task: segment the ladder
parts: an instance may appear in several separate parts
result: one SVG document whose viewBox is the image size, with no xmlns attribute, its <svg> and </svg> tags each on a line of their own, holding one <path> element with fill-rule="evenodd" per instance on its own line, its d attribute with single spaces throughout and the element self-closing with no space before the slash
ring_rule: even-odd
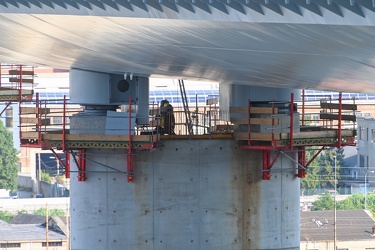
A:
<svg viewBox="0 0 375 250">
<path fill-rule="evenodd" d="M 183 80 L 178 80 L 181 96 L 182 101 L 184 110 L 186 127 L 187 127 L 189 135 L 193 135 L 192 119 L 190 113 L 190 111 L 188 105 L 188 100 L 187 98 Z"/>
</svg>

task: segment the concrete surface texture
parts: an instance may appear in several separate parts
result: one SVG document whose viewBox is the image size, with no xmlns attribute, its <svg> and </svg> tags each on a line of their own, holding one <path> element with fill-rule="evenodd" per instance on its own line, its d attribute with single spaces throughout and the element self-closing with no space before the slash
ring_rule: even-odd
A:
<svg viewBox="0 0 375 250">
<path fill-rule="evenodd" d="M 220 249 L 299 249 L 299 181 L 295 176 L 295 163 L 286 156 L 281 155 L 273 167 L 271 181 L 261 180 L 262 152 L 240 149 L 234 140 L 173 140 L 163 141 L 163 146 L 151 151 L 138 152 L 135 156 L 135 183 L 128 183 L 126 179 L 126 151 L 119 149 L 93 149 L 87 151 L 87 181 L 77 182 L 77 167 L 72 163 L 71 186 L 72 250 L 97 249 Z M 296 158 L 295 154 L 288 153 L 290 157 Z"/>
</svg>

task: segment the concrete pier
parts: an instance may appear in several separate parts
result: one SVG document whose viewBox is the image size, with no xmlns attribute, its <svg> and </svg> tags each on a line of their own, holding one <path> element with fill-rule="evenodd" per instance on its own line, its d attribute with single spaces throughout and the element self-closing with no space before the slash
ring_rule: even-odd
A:
<svg viewBox="0 0 375 250">
<path fill-rule="evenodd" d="M 295 177 L 295 162 L 281 155 L 273 167 L 271 180 L 265 181 L 261 179 L 261 152 L 240 149 L 234 140 L 171 140 L 163 141 L 163 146 L 153 151 L 142 151 L 135 154 L 135 183 L 127 183 L 126 178 L 126 151 L 118 149 L 97 149 L 87 150 L 87 181 L 77 182 L 77 174 L 71 173 L 72 250 L 94 249 L 216 249 L 299 249 L 299 179 Z M 109 168 L 113 168 L 123 173 L 117 172 Z M 295 158 L 294 152 L 290 157 Z"/>
</svg>

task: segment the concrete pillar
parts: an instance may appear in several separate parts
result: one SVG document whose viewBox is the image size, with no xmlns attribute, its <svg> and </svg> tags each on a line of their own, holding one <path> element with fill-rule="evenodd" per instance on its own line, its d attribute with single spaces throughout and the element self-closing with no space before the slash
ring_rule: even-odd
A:
<svg viewBox="0 0 375 250">
<path fill-rule="evenodd" d="M 87 151 L 87 181 L 77 182 L 77 174 L 71 174 L 71 214 L 72 250 L 92 249 L 177 249 L 181 250 L 200 249 L 252 249 L 299 249 L 299 181 L 295 176 L 296 164 L 287 157 L 281 156 L 273 167 L 271 180 L 267 181 L 261 179 L 261 151 L 249 151 L 238 148 L 235 140 L 169 140 L 164 142 L 164 146 L 154 151 L 142 151 L 135 154 L 135 183 L 127 183 L 126 176 L 126 151 L 119 149 L 93 149 Z M 295 159 L 295 154 L 288 154 Z"/>
<path fill-rule="evenodd" d="M 233 106 L 240 107 L 247 107 L 249 98 L 252 102 L 259 101 L 269 101 L 288 102 L 290 99 L 292 93 L 294 93 L 295 100 L 300 100 L 301 92 L 302 91 L 294 89 L 288 88 L 277 88 L 254 86 L 231 84 L 220 84 L 220 110 L 223 112 L 229 112 L 229 107 Z"/>
</svg>

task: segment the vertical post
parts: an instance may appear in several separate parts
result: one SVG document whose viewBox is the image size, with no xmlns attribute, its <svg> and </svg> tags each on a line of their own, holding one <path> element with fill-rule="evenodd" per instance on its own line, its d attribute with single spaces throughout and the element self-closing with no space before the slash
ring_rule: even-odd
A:
<svg viewBox="0 0 375 250">
<path fill-rule="evenodd" d="M 132 111 L 132 98 L 133 97 L 129 96 L 129 129 L 128 127 L 129 133 L 128 131 L 129 140 L 127 156 L 127 174 L 128 172 L 127 181 L 130 182 L 134 182 L 134 156 L 132 150 L 132 132 L 131 134 L 132 128 L 132 121 L 131 123 L 132 117 L 131 113 Z"/>
<path fill-rule="evenodd" d="M 337 157 L 335 154 L 334 159 L 334 185 L 335 189 L 334 198 L 334 250 L 338 249 L 337 248 L 336 244 L 337 238 L 337 223 L 336 206 L 336 199 L 337 187 L 336 180 L 337 178 L 336 173 L 337 161 Z"/>
<path fill-rule="evenodd" d="M 274 130 L 274 120 L 275 108 L 274 101 L 272 101 L 272 118 L 271 116 L 272 122 L 272 132 L 271 130 L 272 134 L 271 135 L 272 143 L 273 147 L 275 145 Z"/>
<path fill-rule="evenodd" d="M 42 111 L 41 110 L 41 106 L 39 98 L 39 93 L 36 93 L 36 116 L 38 123 L 36 126 L 38 134 L 38 145 L 42 144 L 41 143 L 41 132 L 42 122 L 41 115 Z"/>
<path fill-rule="evenodd" d="M 339 92 L 339 102 L 338 119 L 338 148 L 341 148 L 342 140 L 341 122 L 342 118 L 342 92 Z"/>
<path fill-rule="evenodd" d="M 19 102 L 22 102 L 22 65 L 20 65 L 20 70 L 19 68 L 20 72 L 20 79 L 19 94 Z"/>
<path fill-rule="evenodd" d="M 290 138 L 289 147 L 290 151 L 293 151 L 293 137 L 294 123 L 294 93 L 291 93 L 290 108 L 290 129 L 289 140 Z"/>
<path fill-rule="evenodd" d="M 263 150 L 262 153 L 263 158 L 262 179 L 265 180 L 270 180 L 271 176 L 269 167 L 270 165 L 270 150 Z"/>
<path fill-rule="evenodd" d="M 365 211 L 367 208 L 367 177 L 368 171 L 366 171 L 365 176 L 365 202 L 364 207 L 365 205 Z"/>
<path fill-rule="evenodd" d="M 70 178 L 70 155 L 68 151 L 66 151 L 65 154 L 65 160 L 66 158 L 65 162 L 66 160 L 65 165 L 65 176 L 66 178 Z"/>
<path fill-rule="evenodd" d="M 250 118 L 251 106 L 251 102 L 249 98 L 248 103 L 248 143 L 249 147 L 251 144 L 251 128 L 250 126 L 251 122 Z"/>
<path fill-rule="evenodd" d="M 305 122 L 305 89 L 302 89 L 302 124 L 300 125 L 304 126 Z"/>
<path fill-rule="evenodd" d="M 198 96 L 196 93 L 196 107 L 195 112 L 196 126 L 196 134 L 198 134 L 198 125 L 199 127 L 198 121 L 199 123 L 198 116 Z"/>
<path fill-rule="evenodd" d="M 86 150 L 84 149 L 79 149 L 78 152 L 78 160 L 79 168 L 78 181 L 85 181 L 86 179 Z"/>
<path fill-rule="evenodd" d="M 67 208 L 66 223 L 66 228 L 67 232 L 66 239 L 66 250 L 70 250 L 70 223 L 69 225 L 70 215 L 69 207 L 68 203 L 69 204 L 67 201 L 66 205 L 67 203 Z"/>
<path fill-rule="evenodd" d="M 38 154 L 38 183 L 37 187 L 38 189 L 37 193 L 40 193 L 41 189 L 40 183 L 41 181 L 41 156 L 39 151 Z"/>
<path fill-rule="evenodd" d="M 62 151 L 65 152 L 66 150 L 65 144 L 66 134 L 66 95 L 64 95 L 63 102 L 63 119 L 62 123 L 63 121 L 62 137 L 63 137 L 62 140 Z"/>
<path fill-rule="evenodd" d="M 57 172 L 57 176 L 61 175 L 60 174 L 59 167 L 60 167 L 60 163 L 58 157 L 55 156 L 56 162 Z"/>
<path fill-rule="evenodd" d="M 301 166 L 306 166 L 306 159 L 305 150 L 305 146 L 299 146 L 298 149 L 298 171 L 297 176 L 300 178 L 305 178 L 306 176 L 306 170 L 301 168 Z"/>
</svg>

